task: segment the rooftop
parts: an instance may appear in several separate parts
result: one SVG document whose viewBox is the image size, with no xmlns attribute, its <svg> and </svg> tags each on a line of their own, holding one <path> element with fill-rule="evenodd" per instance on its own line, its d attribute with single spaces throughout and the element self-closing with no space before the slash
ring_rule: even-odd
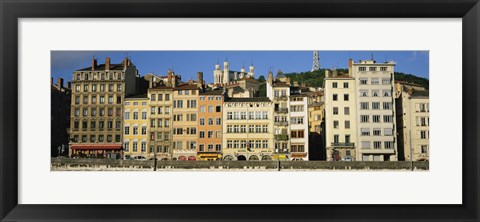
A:
<svg viewBox="0 0 480 222">
<path fill-rule="evenodd" d="M 122 64 L 110 64 L 110 69 L 108 70 L 122 70 L 124 69 L 124 65 Z M 99 64 L 98 67 L 97 65 L 93 71 L 104 71 L 105 69 L 105 64 Z M 92 66 L 81 69 L 75 71 L 92 71 Z"/>
<path fill-rule="evenodd" d="M 215 90 L 204 91 L 206 92 L 201 92 L 200 95 L 222 95 L 223 93 L 223 89 L 213 89 Z"/>
<path fill-rule="evenodd" d="M 132 95 L 125 97 L 125 99 L 148 99 L 148 95 L 144 93 L 140 94 Z"/>
<path fill-rule="evenodd" d="M 429 91 L 427 90 L 414 90 L 412 94 L 411 93 L 411 97 L 429 97 Z"/>
</svg>

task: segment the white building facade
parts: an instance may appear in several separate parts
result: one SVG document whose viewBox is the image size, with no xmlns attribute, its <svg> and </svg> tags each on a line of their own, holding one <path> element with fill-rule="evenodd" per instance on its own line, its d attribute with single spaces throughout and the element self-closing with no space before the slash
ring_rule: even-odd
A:
<svg viewBox="0 0 480 222">
<path fill-rule="evenodd" d="M 236 71 L 230 70 L 230 65 L 228 61 L 225 61 L 223 65 L 223 69 L 221 69 L 220 64 L 216 64 L 215 66 L 215 70 L 213 71 L 214 79 L 214 84 L 227 84 L 231 82 L 245 78 L 254 78 L 254 67 L 253 65 L 249 66 L 249 68 L 248 72 L 246 71 L 244 67 L 242 67 L 240 71 Z"/>
</svg>

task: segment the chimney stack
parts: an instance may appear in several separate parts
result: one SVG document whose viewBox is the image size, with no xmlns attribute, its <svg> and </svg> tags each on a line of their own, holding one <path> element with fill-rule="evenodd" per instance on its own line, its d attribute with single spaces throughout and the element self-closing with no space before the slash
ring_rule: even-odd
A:
<svg viewBox="0 0 480 222">
<path fill-rule="evenodd" d="M 110 59 L 111 58 L 107 57 L 105 63 L 105 70 L 108 70 L 106 71 L 110 70 Z"/>
<path fill-rule="evenodd" d="M 336 67 L 333 71 L 333 77 L 337 77 L 337 72 Z"/>
<path fill-rule="evenodd" d="M 325 69 L 325 78 L 329 78 L 330 76 L 330 70 L 329 69 Z"/>
<path fill-rule="evenodd" d="M 71 81 L 67 82 L 67 88 L 70 89 L 71 89 L 71 82 L 69 82 Z"/>
<path fill-rule="evenodd" d="M 202 87 L 203 85 L 203 72 L 197 72 L 197 84 L 199 88 L 204 88 Z"/>
<path fill-rule="evenodd" d="M 63 80 L 64 82 L 63 78 L 58 78 L 58 87 L 59 89 L 63 88 Z"/>
<path fill-rule="evenodd" d="M 95 69 L 97 66 L 97 61 L 93 56 L 92 59 L 92 63 L 91 67 L 92 65 L 91 69 L 94 70 L 95 70 Z"/>
<path fill-rule="evenodd" d="M 169 85 L 173 85 L 172 82 L 172 74 L 173 76 L 171 69 L 168 69 L 168 83 Z"/>
<path fill-rule="evenodd" d="M 348 64 L 349 70 L 348 68 L 349 72 L 349 77 L 352 77 L 353 64 L 353 60 L 350 58 L 348 62 Z"/>
<path fill-rule="evenodd" d="M 270 70 L 268 74 L 268 79 L 267 80 L 270 85 L 274 84 L 273 83 L 273 74 Z"/>
</svg>

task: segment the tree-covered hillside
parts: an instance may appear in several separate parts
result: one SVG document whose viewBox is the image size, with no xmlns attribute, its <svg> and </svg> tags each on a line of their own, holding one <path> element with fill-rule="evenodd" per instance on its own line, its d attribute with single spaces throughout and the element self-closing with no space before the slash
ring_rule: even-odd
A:
<svg viewBox="0 0 480 222">
<path fill-rule="evenodd" d="M 296 81 L 299 83 L 305 82 L 308 85 L 316 87 L 323 87 L 323 82 L 325 74 L 325 69 L 319 69 L 321 70 L 310 72 L 311 71 L 306 72 L 296 73 L 286 73 L 285 75 L 290 78 L 292 82 Z M 429 80 L 427 79 L 410 74 L 406 74 L 401 72 L 395 72 L 395 81 L 403 81 L 420 85 L 428 89 L 429 84 Z M 343 73 L 347 74 L 349 69 L 336 69 L 339 74 Z"/>
</svg>

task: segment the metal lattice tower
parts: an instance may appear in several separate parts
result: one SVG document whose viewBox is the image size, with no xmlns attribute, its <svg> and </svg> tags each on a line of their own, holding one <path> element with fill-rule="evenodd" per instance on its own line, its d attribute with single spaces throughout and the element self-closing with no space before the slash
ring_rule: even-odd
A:
<svg viewBox="0 0 480 222">
<path fill-rule="evenodd" d="M 318 51 L 314 51 L 313 54 L 313 61 L 312 70 L 310 71 L 315 71 L 320 69 L 320 64 L 319 53 Z"/>
</svg>

